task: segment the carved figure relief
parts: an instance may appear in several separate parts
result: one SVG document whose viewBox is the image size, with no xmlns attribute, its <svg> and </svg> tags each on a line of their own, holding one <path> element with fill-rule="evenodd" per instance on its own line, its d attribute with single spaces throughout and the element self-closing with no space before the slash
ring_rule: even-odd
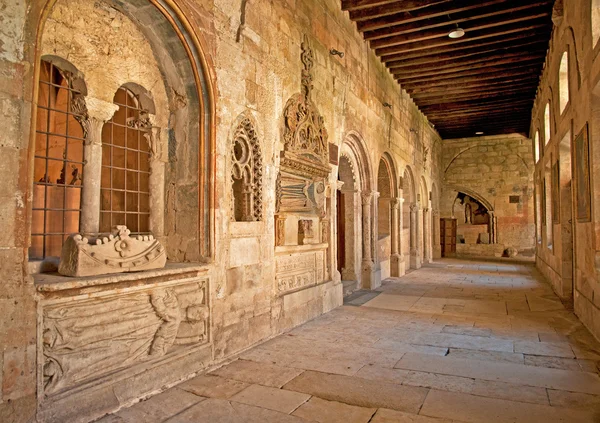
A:
<svg viewBox="0 0 600 423">
<path fill-rule="evenodd" d="M 126 226 L 116 226 L 112 233 L 98 236 L 97 238 L 87 238 L 80 234 L 76 234 L 69 236 L 63 245 L 59 268 L 59 273 L 65 276 L 74 276 L 78 277 L 154 269 L 165 267 L 166 262 L 166 252 L 163 246 L 151 235 L 137 235 L 130 238 L 130 232 Z"/>
<path fill-rule="evenodd" d="M 262 179 L 263 175 L 262 162 L 262 155 L 260 149 L 260 145 L 252 121 L 248 118 L 244 118 L 237 127 L 233 138 L 231 154 L 232 168 L 231 176 L 232 178 L 232 216 L 235 221 L 258 221 L 262 220 Z"/>
<path fill-rule="evenodd" d="M 314 236 L 313 220 L 298 220 L 298 241 L 299 245 L 302 245 L 312 243 Z"/>
<path fill-rule="evenodd" d="M 102 297 L 90 300 L 81 300 L 46 306 L 43 310 L 43 336 L 41 340 L 44 358 L 43 378 L 45 395 L 49 395 L 138 362 L 167 355 L 177 345 L 200 344 L 208 341 L 208 320 L 209 312 L 206 297 L 207 281 L 197 282 L 106 298 Z"/>
</svg>

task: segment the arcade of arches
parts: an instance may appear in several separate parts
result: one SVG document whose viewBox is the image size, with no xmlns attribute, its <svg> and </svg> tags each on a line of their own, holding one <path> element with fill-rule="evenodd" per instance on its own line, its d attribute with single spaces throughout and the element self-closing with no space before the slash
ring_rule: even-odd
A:
<svg viewBox="0 0 600 423">
<path fill-rule="evenodd" d="M 107 422 L 160 421 L 338 421 L 390 422 L 439 417 L 451 421 L 552 421 L 598 421 L 600 406 L 599 346 L 600 330 L 600 203 L 595 191 L 600 170 L 600 6 L 596 0 L 557 0 L 542 75 L 526 75 L 539 81 L 527 134 L 506 130 L 457 138 L 452 125 L 439 130 L 418 102 L 431 94 L 427 88 L 410 95 L 384 59 L 376 35 L 392 7 L 410 7 L 403 17 L 416 23 L 421 9 L 442 8 L 441 1 L 286 0 L 0 0 L 0 221 L 0 422 L 84 422 L 105 417 Z M 167 389 L 159 406 L 146 408 L 146 417 L 112 413 Z M 216 403 L 215 420 L 176 416 L 209 397 Z M 498 409 L 499 416 L 445 414 L 454 402 L 467 410 Z M 363 11 L 374 8 L 381 26 L 368 29 Z M 372 381 L 355 391 L 340 376 Z M 356 345 L 319 350 L 324 342 L 344 344 L 347 333 Z M 226 366 L 211 376 L 203 374 L 240 357 L 231 371 Z M 508 380 L 507 371 L 531 375 Z M 447 12 L 433 17 L 445 23 Z M 186 380 L 187 388 L 172 387 Z"/>
</svg>

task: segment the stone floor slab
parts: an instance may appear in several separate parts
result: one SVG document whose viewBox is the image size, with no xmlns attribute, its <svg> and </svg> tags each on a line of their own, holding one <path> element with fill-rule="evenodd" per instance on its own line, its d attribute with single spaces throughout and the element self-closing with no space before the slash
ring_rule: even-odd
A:
<svg viewBox="0 0 600 423">
<path fill-rule="evenodd" d="M 275 411 L 239 403 L 231 402 L 224 400 L 210 399 L 200 403 L 169 419 L 164 423 L 263 423 L 267 422 L 272 423 L 302 423 L 306 422 L 304 419 Z"/>
<path fill-rule="evenodd" d="M 420 371 L 488 380 L 505 382 L 520 385 L 535 386 L 553 389 L 561 389 L 585 393 L 600 394 L 600 379 L 597 374 L 545 368 L 506 363 L 496 363 L 427 355 L 408 353 L 394 366 L 399 369 Z"/>
<path fill-rule="evenodd" d="M 201 375 L 187 381 L 179 385 L 178 388 L 192 393 L 197 395 L 211 398 L 228 399 L 249 386 L 249 384 L 242 382 L 211 375 Z"/>
<path fill-rule="evenodd" d="M 432 390 L 429 394 L 420 412 L 421 415 L 459 420 L 460 421 L 478 423 L 484 422 L 489 423 L 591 423 L 598 421 L 597 416 L 593 411 L 587 411 L 572 409 L 568 409 L 496 399 L 480 397 L 466 394 L 447 392 Z"/>
<path fill-rule="evenodd" d="M 309 399 L 310 395 L 305 394 L 288 390 L 280 389 L 258 385 L 252 385 L 230 398 L 231 401 L 264 408 L 289 414 Z"/>
<path fill-rule="evenodd" d="M 453 420 L 435 418 L 402 412 L 388 409 L 380 408 L 370 422 L 371 423 L 453 423 Z"/>
<path fill-rule="evenodd" d="M 140 422 L 151 423 L 159 423 L 206 399 L 205 398 L 177 388 L 173 388 L 136 404 L 131 407 L 121 410 L 117 415 L 123 422 L 132 423 Z"/>
<path fill-rule="evenodd" d="M 261 363 L 253 361 L 239 359 L 210 373 L 211 374 L 252 384 L 256 384 L 280 388 L 292 379 L 300 374 L 302 370 L 286 367 L 279 366 L 274 364 L 266 363 Z"/>
<path fill-rule="evenodd" d="M 517 353 L 521 353 L 531 355 L 546 356 L 570 358 L 576 358 L 568 343 L 531 342 L 527 341 L 514 341 L 514 351 Z"/>
<path fill-rule="evenodd" d="M 308 371 L 302 374 L 284 386 L 285 389 L 301 392 L 331 401 L 336 401 L 367 408 L 377 408 L 381 407 L 417 413 L 424 400 L 428 390 L 423 388 L 403 386 L 387 382 L 370 380 L 359 378 Z"/>
<path fill-rule="evenodd" d="M 313 396 L 310 400 L 302 405 L 291 414 L 303 418 L 309 421 L 313 421 L 321 423 L 368 423 L 376 410 L 375 408 L 367 408 L 354 406 L 334 401 L 327 401 Z"/>
</svg>

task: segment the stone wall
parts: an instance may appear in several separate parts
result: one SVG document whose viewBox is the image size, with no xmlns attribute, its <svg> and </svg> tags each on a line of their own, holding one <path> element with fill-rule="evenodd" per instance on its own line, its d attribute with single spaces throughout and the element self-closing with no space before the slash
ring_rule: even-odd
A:
<svg viewBox="0 0 600 423">
<path fill-rule="evenodd" d="M 533 166 L 533 157 L 531 139 L 515 134 L 513 135 L 485 136 L 464 139 L 444 140 L 443 153 L 443 187 L 441 206 L 441 217 L 456 217 L 460 223 L 464 223 L 464 212 L 460 215 L 453 207 L 458 191 L 466 194 L 477 200 L 493 212 L 493 218 L 497 223 L 495 229 L 496 243 L 506 248 L 511 247 L 517 249 L 521 254 L 532 255 L 534 246 L 534 237 Z M 481 247 L 486 249 L 477 255 L 484 255 L 484 251 L 491 251 L 486 247 Z"/>
<path fill-rule="evenodd" d="M 403 257 L 419 263 L 432 257 L 431 208 L 439 207 L 441 139 L 361 38 L 336 0 L 243 1 L 239 0 L 176 0 L 166 2 L 182 24 L 176 32 L 149 0 L 106 1 L 80 0 L 100 9 L 109 17 L 89 24 L 111 26 L 107 33 L 117 37 L 133 24 L 140 32 L 126 30 L 129 36 L 146 36 L 160 71 L 149 90 L 165 85 L 170 115 L 164 137 L 168 148 L 165 172 L 164 235 L 170 262 L 164 271 L 79 280 L 45 279 L 27 265 L 33 180 L 32 123 L 40 53 L 38 46 L 45 29 L 56 28 L 56 22 L 46 23 L 55 1 L 29 0 L 19 2 L 0 0 L 0 102 L 3 111 L 0 153 L 0 218 L 4 224 L 0 242 L 2 284 L 0 288 L 0 366 L 1 372 L 0 421 L 29 421 L 37 413 L 41 421 L 68 421 L 74 408 L 91 419 L 165 386 L 340 305 L 342 291 L 335 253 L 337 165 L 332 165 L 324 193 L 321 238 L 330 241 L 320 246 L 303 245 L 307 253 L 324 261 L 323 281 L 281 294 L 276 282 L 277 264 L 285 259 L 286 249 L 275 250 L 276 179 L 279 172 L 285 103 L 302 89 L 301 43 L 306 34 L 314 54 L 312 99 L 322 116 L 329 143 L 356 154 L 356 227 L 364 236 L 355 251 L 362 260 L 359 271 L 374 288 L 383 271 L 400 275 L 408 266 Z M 160 312 L 146 305 L 148 298 L 177 297 L 179 324 L 207 325 L 201 341 L 177 343 L 186 328 L 169 329 L 174 343 L 159 357 L 128 357 L 126 350 L 115 352 L 110 366 L 91 377 L 76 372 L 57 385 L 47 385 L 57 370 L 48 358 L 57 344 L 44 334 L 56 314 L 79 316 L 82 296 L 89 297 L 94 306 L 120 307 L 130 301 L 139 302 L 149 331 L 160 332 Z M 262 155 L 262 220 L 250 222 L 232 221 L 231 156 L 232 141 L 240 116 L 252 116 Z M 396 192 L 391 193 L 392 200 L 404 197 L 403 190 L 411 190 L 413 213 L 391 212 L 399 221 L 391 224 L 392 230 L 404 227 L 402 215 L 413 215 L 414 247 L 408 253 L 403 230 L 388 239 L 397 243 L 399 261 L 386 264 L 395 247 L 377 244 L 377 165 L 385 152 L 390 159 Z M 78 40 L 90 44 L 83 56 L 81 51 L 69 52 L 62 37 L 80 38 L 77 30 L 64 34 L 57 30 L 47 33 L 47 53 L 77 57 L 94 64 L 94 48 L 98 48 L 97 67 L 85 72 L 95 77 L 106 63 L 99 56 L 117 54 L 102 36 Z M 187 32 L 186 42 L 197 39 L 202 55 L 188 57 L 177 32 Z M 203 80 L 194 81 L 193 59 L 204 66 Z M 199 116 L 185 101 L 201 93 Z M 197 286 L 206 292 L 201 314 L 191 299 L 200 297 Z M 198 136 L 207 126 L 212 134 L 201 145 Z M 404 186 L 399 179 L 408 171 L 413 184 Z M 89 18 L 66 11 L 75 23 Z M 331 47 L 345 52 L 344 58 L 328 54 Z M 147 355 L 152 341 L 141 336 Z M 73 340 L 75 347 L 86 345 L 82 340 Z M 192 262 L 192 270 L 180 262 Z"/>
<path fill-rule="evenodd" d="M 600 135 L 600 64 L 598 39 L 593 40 L 593 28 L 599 28 L 597 6 L 593 7 L 591 0 L 570 0 L 556 3 L 553 17 L 554 27 L 544 70 L 541 79 L 532 113 L 531 138 L 536 140 L 540 158 L 535 167 L 536 195 L 538 199 L 537 222 L 537 266 L 551 283 L 556 293 L 566 301 L 574 301 L 575 313 L 596 337 L 600 338 L 600 229 L 600 199 L 598 195 L 597 179 L 600 174 L 600 150 L 597 146 Z M 589 136 L 589 171 L 581 159 L 577 162 L 577 155 L 585 149 L 578 147 L 577 138 L 585 129 L 587 123 Z M 586 172 L 589 172 L 589 193 L 584 190 L 579 196 L 578 189 L 586 185 Z M 566 72 L 560 72 L 562 58 L 567 61 Z M 547 206 L 543 207 L 544 195 L 544 180 L 546 185 Z M 552 170 L 558 164 L 557 176 L 552 176 Z"/>
</svg>

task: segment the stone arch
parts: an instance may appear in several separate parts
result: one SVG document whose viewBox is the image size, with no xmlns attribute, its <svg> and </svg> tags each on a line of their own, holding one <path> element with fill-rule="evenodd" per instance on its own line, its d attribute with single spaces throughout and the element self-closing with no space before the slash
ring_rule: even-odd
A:
<svg viewBox="0 0 600 423">
<path fill-rule="evenodd" d="M 371 193 L 372 187 L 372 176 L 371 169 L 362 138 L 357 132 L 351 131 L 345 138 L 340 149 L 340 155 L 338 167 L 338 187 L 336 196 L 337 218 L 337 267 L 348 293 L 364 284 L 361 268 L 361 263 L 365 258 L 365 248 L 363 212 L 362 195 Z M 368 248 L 370 249 L 370 239 L 368 239 Z M 370 221 L 366 224 L 371 225 Z"/>
<path fill-rule="evenodd" d="M 381 278 L 384 279 L 390 276 L 400 276 L 398 248 L 398 211 L 399 201 L 397 197 L 398 192 L 396 171 L 391 155 L 386 152 L 381 157 L 379 161 L 377 177 L 377 189 L 378 193 L 377 204 L 377 247 L 378 261 L 381 272 Z"/>
<path fill-rule="evenodd" d="M 420 224 L 419 242 L 421 243 L 419 250 L 422 263 L 427 263 L 431 261 L 432 253 L 431 249 L 432 243 L 431 224 L 430 219 L 431 213 L 429 193 L 427 183 L 423 175 L 421 176 L 419 185 L 420 191 L 420 201 L 422 217 L 419 222 Z"/>
<path fill-rule="evenodd" d="M 401 251 L 404 258 L 404 263 L 407 268 L 416 269 L 420 267 L 420 261 L 417 256 L 418 249 L 417 244 L 418 218 L 417 220 L 417 201 L 416 188 L 414 174 L 410 166 L 406 164 L 402 179 L 402 208 L 401 212 L 402 216 L 401 241 Z"/>
<path fill-rule="evenodd" d="M 186 155 L 193 162 L 190 168 L 190 183 L 185 188 L 195 189 L 197 199 L 195 208 L 186 212 L 194 214 L 198 232 L 188 230 L 186 235 L 190 241 L 190 251 L 169 255 L 177 261 L 177 256 L 200 259 L 213 257 L 214 217 L 214 160 L 215 136 L 214 132 L 215 122 L 214 88 L 211 81 L 215 80 L 209 58 L 205 54 L 204 42 L 177 4 L 172 0 L 148 0 L 149 7 L 140 8 L 133 0 L 118 1 L 108 0 L 101 6 L 114 9 L 128 17 L 144 35 L 156 56 L 160 56 L 161 79 L 172 89 L 168 92 L 169 109 L 179 117 L 186 113 L 185 121 L 187 125 L 179 125 L 169 134 L 163 133 L 164 139 L 188 139 Z M 37 13 L 32 12 L 26 25 L 36 36 L 36 48 L 31 50 L 31 60 L 35 63 L 34 78 L 31 83 L 33 98 L 37 98 L 37 83 L 40 65 L 42 39 L 48 18 L 55 6 L 61 0 L 46 0 Z M 30 150 L 35 142 L 35 112 L 31 120 L 30 143 Z M 169 141 L 168 156 L 173 157 L 177 154 L 178 144 L 172 145 Z M 189 137 L 177 136 L 177 131 L 186 131 Z M 139 25 L 144 21 L 154 21 L 156 25 Z M 27 212 L 31 216 L 31 204 Z"/>
</svg>

